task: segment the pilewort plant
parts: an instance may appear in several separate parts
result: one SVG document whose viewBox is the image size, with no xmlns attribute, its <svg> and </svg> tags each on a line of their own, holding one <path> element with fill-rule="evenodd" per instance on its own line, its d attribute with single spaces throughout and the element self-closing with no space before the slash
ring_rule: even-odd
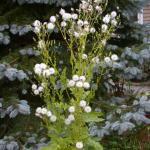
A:
<svg viewBox="0 0 150 150">
<path fill-rule="evenodd" d="M 99 150 L 103 149 L 98 139 L 95 139 L 90 136 L 88 126 L 91 122 L 102 122 L 102 113 L 93 111 L 92 104 L 97 88 L 97 84 L 100 83 L 106 71 L 105 66 L 118 60 L 118 56 L 115 54 L 111 54 L 105 51 L 105 45 L 107 41 L 111 36 L 115 29 L 118 23 L 117 20 L 117 14 L 114 10 L 108 14 L 104 13 L 108 3 L 108 0 L 103 1 L 101 0 L 89 0 L 87 1 L 82 1 L 78 9 L 72 9 L 69 13 L 62 9 L 60 11 L 56 16 L 51 16 L 49 22 L 40 23 L 37 19 L 33 24 L 35 33 L 37 34 L 38 40 L 38 49 L 40 50 L 42 61 L 35 65 L 34 71 L 36 82 L 32 86 L 32 90 L 35 95 L 40 95 L 45 103 L 45 106 L 37 107 L 35 115 L 41 119 L 47 131 L 48 136 L 50 139 L 49 145 L 42 150 L 74 150 L 79 149 L 88 150 Z M 65 46 L 65 50 L 56 50 L 55 47 L 57 42 L 49 38 L 53 31 L 60 33 L 63 40 L 61 44 Z M 94 71 L 97 65 L 100 76 L 96 76 Z"/>
</svg>

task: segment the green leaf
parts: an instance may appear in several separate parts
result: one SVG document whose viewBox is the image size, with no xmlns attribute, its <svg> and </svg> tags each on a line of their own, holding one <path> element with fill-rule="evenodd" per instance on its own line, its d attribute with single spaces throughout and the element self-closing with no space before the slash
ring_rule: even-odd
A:
<svg viewBox="0 0 150 150">
<path fill-rule="evenodd" d="M 51 143 L 53 144 L 49 144 L 48 146 L 42 148 L 41 150 L 58 150 L 57 147 L 58 149 L 58 145 L 55 143 Z"/>
<path fill-rule="evenodd" d="M 102 115 L 102 113 L 98 112 L 93 112 L 89 113 L 83 114 L 84 121 L 87 122 L 100 122 L 104 120 L 105 119 L 100 118 Z"/>
<path fill-rule="evenodd" d="M 103 148 L 100 143 L 95 141 L 92 139 L 88 139 L 87 144 L 86 150 L 103 150 Z"/>
</svg>

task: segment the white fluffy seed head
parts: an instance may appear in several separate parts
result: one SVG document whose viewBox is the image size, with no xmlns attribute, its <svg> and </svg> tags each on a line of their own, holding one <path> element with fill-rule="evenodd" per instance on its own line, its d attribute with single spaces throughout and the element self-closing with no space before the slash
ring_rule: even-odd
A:
<svg viewBox="0 0 150 150">
<path fill-rule="evenodd" d="M 105 57 L 104 60 L 106 63 L 110 63 L 111 61 L 110 57 Z"/>
<path fill-rule="evenodd" d="M 84 23 L 82 20 L 78 20 L 77 22 L 78 26 L 82 26 L 81 27 L 85 24 Z"/>
<path fill-rule="evenodd" d="M 71 113 L 68 117 L 68 118 L 70 121 L 74 121 L 75 119 L 74 115 L 72 114 Z"/>
<path fill-rule="evenodd" d="M 90 88 L 90 84 L 88 82 L 84 82 L 83 85 L 83 86 L 85 89 L 89 89 Z"/>
<path fill-rule="evenodd" d="M 74 20 L 78 19 L 78 14 L 72 14 L 72 19 Z"/>
<path fill-rule="evenodd" d="M 32 85 L 32 90 L 36 90 L 37 89 L 37 85 L 35 84 Z"/>
<path fill-rule="evenodd" d="M 34 27 L 40 27 L 41 26 L 41 22 L 39 20 L 35 20 L 33 24 Z"/>
<path fill-rule="evenodd" d="M 74 80 L 72 81 L 76 81 L 75 82 L 79 80 L 79 76 L 77 75 L 73 75 L 72 79 Z"/>
<path fill-rule="evenodd" d="M 39 90 L 35 90 L 32 92 L 36 95 L 39 95 L 40 91 L 39 93 Z"/>
<path fill-rule="evenodd" d="M 40 114 L 42 110 L 42 109 L 43 108 L 39 107 L 36 109 L 36 113 Z"/>
<path fill-rule="evenodd" d="M 46 69 L 47 67 L 48 66 L 44 63 L 41 63 L 40 66 L 42 69 Z"/>
<path fill-rule="evenodd" d="M 52 112 L 51 111 L 47 111 L 47 116 L 50 117 L 52 116 Z"/>
<path fill-rule="evenodd" d="M 64 9 L 61 9 L 59 13 L 62 15 L 66 12 L 65 11 Z"/>
<path fill-rule="evenodd" d="M 76 87 L 81 88 L 83 87 L 83 82 L 81 81 L 77 81 L 76 83 Z"/>
<path fill-rule="evenodd" d="M 95 9 L 100 12 L 102 12 L 102 8 L 100 6 L 96 6 Z"/>
<path fill-rule="evenodd" d="M 39 92 L 41 92 L 45 89 L 41 86 L 38 87 Z"/>
<path fill-rule="evenodd" d="M 105 33 L 107 31 L 108 27 L 106 24 L 103 24 L 102 27 L 102 32 Z"/>
<path fill-rule="evenodd" d="M 103 19 L 103 22 L 107 24 L 110 22 L 110 15 L 107 14 Z"/>
<path fill-rule="evenodd" d="M 82 59 L 85 60 L 86 60 L 88 56 L 86 55 L 88 54 L 82 54 Z"/>
<path fill-rule="evenodd" d="M 66 27 L 67 25 L 68 24 L 64 21 L 61 22 L 61 27 Z"/>
<path fill-rule="evenodd" d="M 93 33 L 97 32 L 96 31 L 95 28 L 91 27 L 93 28 L 90 28 L 90 32 Z"/>
<path fill-rule="evenodd" d="M 56 122 L 57 118 L 55 115 L 52 115 L 50 118 L 51 122 Z"/>
<path fill-rule="evenodd" d="M 85 100 L 81 100 L 79 105 L 81 106 L 79 107 L 84 107 L 82 108 L 86 107 L 87 104 Z"/>
<path fill-rule="evenodd" d="M 50 69 L 49 67 L 50 75 L 56 74 L 55 73 L 55 69 L 51 67 Z"/>
<path fill-rule="evenodd" d="M 81 35 L 77 32 L 74 32 L 74 36 L 77 38 L 81 37 L 79 36 Z"/>
<path fill-rule="evenodd" d="M 50 22 L 50 23 L 47 24 L 48 31 L 49 30 L 54 30 L 55 26 L 54 24 Z"/>
<path fill-rule="evenodd" d="M 84 76 L 80 76 L 79 79 L 84 82 L 86 79 L 86 77 Z"/>
<path fill-rule="evenodd" d="M 74 113 L 75 111 L 75 107 L 74 106 L 70 106 L 68 110 L 70 113 Z"/>
<path fill-rule="evenodd" d="M 74 87 L 75 83 L 75 81 L 73 80 L 69 80 L 68 85 L 68 87 Z"/>
<path fill-rule="evenodd" d="M 56 22 L 56 17 L 55 16 L 51 16 L 50 19 L 51 22 L 54 23 Z"/>
<path fill-rule="evenodd" d="M 41 64 L 36 64 L 34 68 L 34 70 L 35 74 L 40 75 L 41 75 L 42 71 L 42 69 L 40 65 Z"/>
<path fill-rule="evenodd" d="M 48 77 L 51 75 L 49 69 L 47 69 L 43 71 L 43 76 Z"/>
<path fill-rule="evenodd" d="M 78 149 L 82 149 L 83 147 L 83 142 L 77 142 L 76 145 L 77 150 Z"/>
<path fill-rule="evenodd" d="M 46 115 L 47 113 L 47 109 L 46 108 L 42 108 L 41 113 L 41 114 Z"/>
<path fill-rule="evenodd" d="M 65 119 L 65 123 L 66 125 L 70 125 L 71 123 L 71 119 L 70 121 L 67 117 L 67 119 Z"/>
<path fill-rule="evenodd" d="M 84 110 L 86 113 L 90 113 L 91 111 L 91 107 L 90 106 L 86 106 L 84 109 Z"/>
<path fill-rule="evenodd" d="M 111 14 L 111 18 L 115 18 L 117 15 L 116 11 L 112 11 Z"/>
<path fill-rule="evenodd" d="M 84 21 L 84 25 L 86 26 L 90 24 L 89 23 L 88 21 Z"/>
<path fill-rule="evenodd" d="M 111 57 L 111 58 L 113 61 L 117 61 L 119 59 L 117 55 L 115 54 L 114 53 Z"/>
<path fill-rule="evenodd" d="M 70 13 L 64 13 L 62 16 L 63 20 L 66 21 L 70 20 L 72 17 Z"/>
</svg>

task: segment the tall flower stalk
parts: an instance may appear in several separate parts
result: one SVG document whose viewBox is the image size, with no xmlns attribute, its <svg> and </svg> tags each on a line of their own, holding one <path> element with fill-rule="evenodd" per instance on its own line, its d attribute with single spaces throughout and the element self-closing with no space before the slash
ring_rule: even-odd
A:
<svg viewBox="0 0 150 150">
<path fill-rule="evenodd" d="M 101 113 L 92 111 L 92 102 L 95 97 L 96 89 L 93 85 L 97 85 L 100 81 L 105 71 L 104 65 L 109 62 L 105 57 L 111 54 L 105 53 L 105 45 L 107 40 L 109 39 L 117 24 L 117 15 L 115 11 L 104 16 L 104 12 L 108 2 L 107 0 L 103 1 L 99 0 L 90 0 L 86 1 L 82 1 L 77 10 L 72 9 L 70 13 L 67 12 L 63 9 L 60 10 L 59 15 L 51 16 L 49 22 L 42 23 L 37 20 L 34 23 L 35 31 L 38 38 L 38 47 L 41 52 L 42 63 L 36 64 L 34 68 L 35 77 L 39 84 L 33 84 L 32 86 L 33 94 L 41 96 L 45 103 L 45 107 L 40 107 L 36 109 L 36 116 L 40 117 L 43 121 L 43 123 L 47 129 L 50 140 L 50 144 L 44 149 L 55 150 L 72 150 L 81 149 L 85 150 L 90 149 L 100 150 L 102 147 L 99 142 L 95 140 L 89 135 L 88 128 L 88 123 L 93 122 L 98 122 L 102 121 L 101 117 Z M 65 46 L 66 50 L 62 52 L 54 50 L 57 42 L 49 39 L 52 32 L 58 30 L 64 40 L 60 43 Z M 94 69 L 98 66 L 99 77 L 94 74 Z"/>
</svg>

